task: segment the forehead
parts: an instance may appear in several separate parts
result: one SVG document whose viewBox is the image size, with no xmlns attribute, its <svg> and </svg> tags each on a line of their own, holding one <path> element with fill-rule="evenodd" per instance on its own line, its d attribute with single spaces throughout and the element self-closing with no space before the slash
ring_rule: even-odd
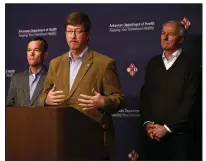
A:
<svg viewBox="0 0 206 161">
<path fill-rule="evenodd" d="M 84 29 L 84 25 L 82 24 L 79 24 L 75 25 L 67 25 L 67 27 L 65 28 L 70 29 Z"/>
<path fill-rule="evenodd" d="M 164 25 L 162 30 L 164 31 L 176 33 L 179 31 L 179 28 L 177 24 L 175 23 L 168 23 Z"/>
</svg>

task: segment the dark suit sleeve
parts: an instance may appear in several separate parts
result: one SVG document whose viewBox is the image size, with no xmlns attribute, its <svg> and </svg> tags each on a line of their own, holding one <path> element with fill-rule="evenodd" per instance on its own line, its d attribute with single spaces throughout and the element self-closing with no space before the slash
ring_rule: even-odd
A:
<svg viewBox="0 0 206 161">
<path fill-rule="evenodd" d="M 200 67 L 196 65 L 198 64 L 192 63 L 189 65 L 185 75 L 185 83 L 183 87 L 183 95 L 181 103 L 179 109 L 175 114 L 175 118 L 174 116 L 173 119 L 172 124 L 168 124 L 167 126 L 173 131 L 177 129 L 182 129 L 185 125 L 189 118 L 190 112 L 191 111 L 195 101 L 195 98 L 198 85 L 199 76 L 200 72 Z"/>
<path fill-rule="evenodd" d="M 16 90 L 15 83 L 15 76 L 13 76 L 10 81 L 10 85 L 7 98 L 7 102 L 6 105 L 9 106 L 15 106 L 16 100 L 17 88 Z"/>
<path fill-rule="evenodd" d="M 119 78 L 116 69 L 116 65 L 114 60 L 112 60 L 107 66 L 103 75 L 103 92 L 105 104 L 106 104 L 104 108 L 103 109 L 107 112 L 111 114 L 114 113 L 116 113 L 120 107 L 121 108 L 123 105 L 124 95 L 122 90 L 120 84 Z"/>
<path fill-rule="evenodd" d="M 140 109 L 143 120 L 143 122 L 149 121 L 153 121 L 151 117 L 151 108 L 149 104 L 149 97 L 148 99 L 149 91 L 149 87 L 151 79 L 150 77 L 151 75 L 151 60 L 150 60 L 147 65 L 145 75 L 145 82 L 140 91 L 140 105 L 141 103 Z"/>
</svg>

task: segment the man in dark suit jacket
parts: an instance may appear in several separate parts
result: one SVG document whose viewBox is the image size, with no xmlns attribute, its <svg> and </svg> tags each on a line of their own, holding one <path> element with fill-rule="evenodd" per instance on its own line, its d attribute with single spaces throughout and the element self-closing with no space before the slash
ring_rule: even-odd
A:
<svg viewBox="0 0 206 161">
<path fill-rule="evenodd" d="M 121 88 L 114 60 L 89 48 L 88 45 L 90 34 L 91 23 L 89 17 L 85 13 L 79 12 L 72 12 L 67 18 L 65 25 L 65 30 L 67 43 L 70 49 L 70 51 L 50 61 L 48 74 L 44 84 L 44 88 L 38 102 L 42 105 L 50 105 L 54 106 L 61 105 L 67 105 L 68 107 L 72 107 L 78 110 L 90 118 L 102 125 L 106 132 L 105 133 L 104 141 L 105 145 L 105 157 L 111 154 L 114 141 L 114 136 L 112 118 L 111 114 L 117 112 L 124 99 L 124 95 Z"/>
<path fill-rule="evenodd" d="M 7 99 L 7 106 L 36 106 L 37 104 L 37 100 L 43 88 L 45 78 L 47 74 L 47 69 L 43 64 L 44 59 L 47 55 L 48 43 L 41 37 L 34 37 L 28 41 L 27 52 L 27 58 L 29 65 L 29 69 L 22 72 L 16 74 L 12 77 L 10 82 L 10 86 Z"/>
<path fill-rule="evenodd" d="M 184 40 L 185 32 L 185 28 L 180 22 L 174 21 L 169 21 L 163 25 L 161 36 L 161 46 L 164 51 L 162 55 L 154 56 L 149 62 L 146 69 L 145 79 L 145 83 L 141 91 L 141 104 L 144 126 L 146 137 L 143 143 L 144 146 L 142 147 L 143 153 L 139 156 L 143 160 L 147 159 L 151 160 L 155 159 L 160 160 L 162 159 L 167 160 L 186 160 L 189 142 L 188 128 L 188 124 L 191 110 L 195 100 L 195 96 L 197 88 L 198 76 L 198 71 L 197 66 L 189 56 L 188 56 L 182 51 L 181 46 Z"/>
</svg>

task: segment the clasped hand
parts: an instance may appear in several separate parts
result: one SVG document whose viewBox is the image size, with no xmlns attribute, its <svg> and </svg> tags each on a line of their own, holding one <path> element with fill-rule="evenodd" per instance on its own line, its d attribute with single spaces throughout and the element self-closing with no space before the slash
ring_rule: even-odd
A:
<svg viewBox="0 0 206 161">
<path fill-rule="evenodd" d="M 154 124 L 150 122 L 151 123 L 147 123 L 146 126 L 146 130 L 148 135 L 150 139 L 160 141 L 160 138 L 164 137 L 168 132 L 166 128 L 163 126 L 158 124 Z"/>
</svg>

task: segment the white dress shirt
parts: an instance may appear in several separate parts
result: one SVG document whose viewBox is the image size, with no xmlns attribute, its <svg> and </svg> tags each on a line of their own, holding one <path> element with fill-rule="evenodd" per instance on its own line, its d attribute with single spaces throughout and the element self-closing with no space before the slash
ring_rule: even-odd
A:
<svg viewBox="0 0 206 161">
<path fill-rule="evenodd" d="M 173 64 L 181 53 L 182 51 L 182 49 L 180 49 L 176 51 L 171 55 L 170 55 L 168 59 L 167 60 L 163 51 L 162 57 L 166 70 L 168 70 Z"/>
</svg>

